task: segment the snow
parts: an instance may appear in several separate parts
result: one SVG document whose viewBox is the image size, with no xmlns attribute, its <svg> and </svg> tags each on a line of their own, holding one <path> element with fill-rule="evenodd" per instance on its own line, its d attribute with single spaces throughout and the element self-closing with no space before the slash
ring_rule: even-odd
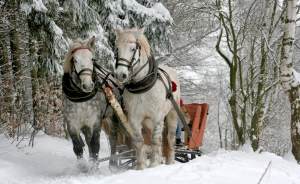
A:
<svg viewBox="0 0 300 184">
<path fill-rule="evenodd" d="M 51 21 L 50 24 L 50 31 L 51 29 L 54 33 L 55 34 L 59 36 L 62 36 L 63 32 L 61 28 L 56 25 L 54 21 Z"/>
<path fill-rule="evenodd" d="M 123 2 L 126 7 L 126 10 L 133 11 L 137 13 L 138 14 L 144 15 L 148 17 L 152 17 L 154 19 L 158 19 L 163 22 L 169 22 L 169 21 L 173 22 L 173 20 L 168 10 L 160 3 L 156 3 L 150 8 L 145 7 L 140 4 L 134 0 L 124 0 Z"/>
<path fill-rule="evenodd" d="M 26 15 L 29 15 L 31 12 L 33 8 L 35 11 L 42 12 L 46 13 L 48 10 L 45 5 L 44 5 L 42 0 L 33 0 L 32 4 L 30 4 L 26 2 L 25 2 L 20 5 L 20 9 L 24 12 L 25 12 Z"/>
<path fill-rule="evenodd" d="M 35 10 L 40 12 L 44 12 L 44 13 L 48 11 L 48 10 L 45 5 L 44 5 L 42 0 L 33 0 L 32 6 Z"/>
<path fill-rule="evenodd" d="M 32 6 L 30 4 L 26 3 L 22 3 L 20 6 L 21 11 L 25 12 L 26 15 L 29 15 L 30 14 L 32 10 Z"/>
<path fill-rule="evenodd" d="M 271 164 L 264 177 L 261 183 L 280 184 L 296 184 L 300 183 L 300 166 L 293 161 L 289 161 L 270 153 L 265 152 L 260 154 L 246 151 L 228 151 L 220 150 L 200 157 L 185 164 L 177 163 L 173 165 L 162 165 L 155 168 L 151 168 L 141 171 L 131 170 L 121 173 L 111 173 L 107 168 L 106 164 L 101 165 L 99 171 L 95 171 L 87 173 L 81 172 L 72 150 L 72 146 L 71 142 L 64 139 L 50 137 L 45 135 L 37 135 L 35 142 L 35 146 L 32 148 L 19 146 L 18 148 L 9 142 L 7 138 L 2 135 L 0 137 L 0 178 L 1 184 L 84 184 L 120 184 L 124 183 L 137 184 L 144 183 L 142 184 L 155 183 L 160 184 L 164 183 L 177 184 L 187 183 L 192 184 L 240 184 L 238 183 L 249 184 L 257 183 L 270 162 Z M 101 144 L 101 156 L 107 156 L 108 143 L 102 133 Z M 87 152 L 85 148 L 85 157 Z"/>
<path fill-rule="evenodd" d="M 201 84 L 203 77 L 197 73 L 198 72 L 193 71 L 192 67 L 188 66 L 184 66 L 180 67 L 177 67 L 177 72 L 180 77 L 181 75 L 183 79 L 187 80 L 191 80 L 196 84 Z"/>
<path fill-rule="evenodd" d="M 295 78 L 295 80 L 293 84 L 291 85 L 295 87 L 300 84 L 300 73 L 299 73 L 295 70 L 293 68 L 293 74 Z"/>
</svg>

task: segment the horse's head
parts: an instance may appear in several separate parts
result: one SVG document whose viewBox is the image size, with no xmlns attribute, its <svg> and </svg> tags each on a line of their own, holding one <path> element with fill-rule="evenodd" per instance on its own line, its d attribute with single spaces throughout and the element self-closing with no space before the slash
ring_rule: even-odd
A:
<svg viewBox="0 0 300 184">
<path fill-rule="evenodd" d="M 67 54 L 65 59 L 64 68 L 64 73 L 65 73 L 69 74 L 72 79 L 73 83 L 84 92 L 91 92 L 94 88 L 94 84 L 92 74 L 93 76 L 93 54 L 95 46 L 95 36 L 93 36 L 93 37 L 89 39 L 84 41 L 78 40 L 74 42 L 71 46 L 71 48 Z"/>
<path fill-rule="evenodd" d="M 145 29 L 128 29 L 126 30 L 116 30 L 116 40 L 115 44 L 116 50 L 116 64 L 115 68 L 116 76 L 120 82 L 124 83 L 128 82 L 139 73 L 150 55 L 150 46 L 146 38 L 143 33 Z"/>
</svg>

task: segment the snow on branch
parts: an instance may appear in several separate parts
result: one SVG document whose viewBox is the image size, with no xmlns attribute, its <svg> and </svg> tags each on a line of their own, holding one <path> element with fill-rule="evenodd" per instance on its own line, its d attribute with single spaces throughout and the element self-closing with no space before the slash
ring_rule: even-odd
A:
<svg viewBox="0 0 300 184">
<path fill-rule="evenodd" d="M 24 12 L 25 12 L 26 15 L 30 14 L 32 10 L 34 10 L 38 12 L 41 12 L 46 13 L 48 10 L 46 6 L 44 4 L 42 0 L 33 0 L 31 4 L 27 3 L 22 3 L 20 6 L 21 10 Z"/>
<path fill-rule="evenodd" d="M 48 10 L 44 4 L 42 0 L 33 0 L 32 6 L 34 10 L 35 8 L 36 11 L 43 12 L 44 12 L 44 13 L 48 11 Z"/>
<path fill-rule="evenodd" d="M 156 19 L 160 21 L 161 22 L 173 22 L 173 20 L 168 10 L 160 3 L 156 3 L 150 8 L 148 8 L 140 4 L 134 0 L 124 0 L 123 3 L 127 10 L 135 12 L 140 15 L 142 15 L 150 18 L 151 19 Z"/>
<path fill-rule="evenodd" d="M 300 73 L 299 73 L 294 69 L 293 68 L 293 73 L 294 79 L 292 85 L 291 83 L 292 87 L 295 87 L 299 85 L 300 83 Z"/>
</svg>

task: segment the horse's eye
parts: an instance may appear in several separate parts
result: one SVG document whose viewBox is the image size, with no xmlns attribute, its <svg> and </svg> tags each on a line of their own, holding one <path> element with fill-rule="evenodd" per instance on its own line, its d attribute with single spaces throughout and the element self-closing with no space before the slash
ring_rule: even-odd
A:
<svg viewBox="0 0 300 184">
<path fill-rule="evenodd" d="M 133 52 L 135 51 L 135 48 L 132 48 L 130 49 L 132 53 Z"/>
</svg>

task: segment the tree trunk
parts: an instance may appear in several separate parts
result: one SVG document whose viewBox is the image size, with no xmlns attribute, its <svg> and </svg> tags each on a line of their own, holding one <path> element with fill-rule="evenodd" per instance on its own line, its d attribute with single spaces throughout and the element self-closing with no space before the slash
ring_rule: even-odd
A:
<svg viewBox="0 0 300 184">
<path fill-rule="evenodd" d="M 300 91 L 299 79 L 295 78 L 297 74 L 293 67 L 292 57 L 293 55 L 293 46 L 295 37 L 296 21 L 296 11 L 297 9 L 296 4 L 296 0 L 286 0 L 285 4 L 287 7 L 285 20 L 284 31 L 281 54 L 280 75 L 281 83 L 284 90 L 288 93 L 291 106 L 291 134 L 292 148 L 292 152 L 299 164 L 300 162 L 300 94 L 299 89 Z"/>
<path fill-rule="evenodd" d="M 1 125 L 5 130 L 9 130 L 9 132 L 11 132 L 10 130 L 13 129 L 10 125 L 13 109 L 13 103 L 14 99 L 13 94 L 14 93 L 13 78 L 12 65 L 10 52 L 9 39 L 9 35 L 4 33 L 8 33 L 9 25 L 7 24 L 8 20 L 4 19 L 6 21 L 0 22 L 0 29 L 2 29 L 3 33 L 0 33 L 0 61 L 2 80 L 2 95 L 1 93 L 0 118 L 1 122 L 3 122 L 3 125 Z M 5 14 L 9 14 L 9 12 L 7 11 L 3 11 L 3 15 Z"/>
<path fill-rule="evenodd" d="M 251 125 L 250 138 L 252 147 L 255 152 L 259 147 L 259 143 L 261 131 L 263 123 L 264 115 L 264 107 L 265 109 L 264 100 L 265 98 L 264 91 L 266 83 L 266 72 L 267 58 L 267 54 L 265 48 L 265 42 L 263 36 L 261 36 L 261 54 L 260 67 L 260 71 L 259 80 L 257 88 L 257 95 L 254 110 L 254 114 L 251 120 Z"/>
<path fill-rule="evenodd" d="M 291 134 L 292 148 L 292 152 L 299 164 L 300 164 L 300 88 L 299 86 L 289 90 L 289 99 L 291 103 Z"/>
</svg>

